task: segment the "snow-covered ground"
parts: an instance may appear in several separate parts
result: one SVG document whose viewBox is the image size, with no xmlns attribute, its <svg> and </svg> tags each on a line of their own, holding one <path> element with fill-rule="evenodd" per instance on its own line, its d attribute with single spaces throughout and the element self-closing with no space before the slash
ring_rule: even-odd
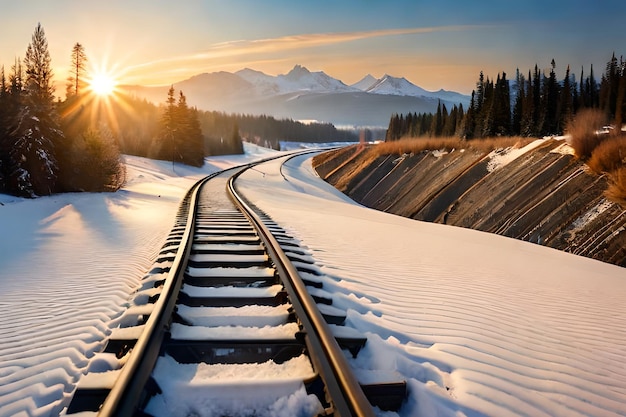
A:
<svg viewBox="0 0 626 417">
<path fill-rule="evenodd" d="M 369 334 L 369 342 L 354 364 L 399 372 L 409 380 L 410 398 L 399 414 L 403 416 L 626 416 L 626 274 L 624 269 L 523 242 L 469 230 L 413 221 L 360 207 L 319 179 L 311 169 L 309 157 L 296 157 L 280 169 L 280 160 L 246 173 L 239 182 L 242 192 L 308 247 L 324 275 L 325 287 L 332 289 L 335 305 L 348 310 L 348 324 Z M 132 291 L 154 259 L 172 225 L 180 199 L 195 180 L 210 172 L 258 158 L 263 150 L 246 145 L 248 155 L 209 159 L 202 170 L 127 156 L 129 183 L 115 194 L 70 194 L 26 200 L 0 194 L 0 416 L 54 416 L 66 406 L 76 383 L 123 310 Z"/>
</svg>

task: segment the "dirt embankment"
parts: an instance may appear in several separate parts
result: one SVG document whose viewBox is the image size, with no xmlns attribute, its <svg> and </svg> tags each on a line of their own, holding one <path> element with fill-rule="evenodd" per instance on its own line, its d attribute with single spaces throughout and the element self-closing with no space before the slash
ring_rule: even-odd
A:
<svg viewBox="0 0 626 417">
<path fill-rule="evenodd" d="M 509 149 L 488 153 L 469 150 L 456 150 L 448 153 L 427 151 L 414 154 L 380 156 L 371 148 L 346 147 L 317 156 L 314 160 L 314 166 L 320 176 L 356 201 L 366 206 L 413 219 L 460 226 L 494 233 L 532 242 L 626 267 L 626 210 L 619 205 L 607 200 L 603 194 L 607 186 L 605 178 L 587 173 L 583 164 L 570 154 L 570 147 L 561 141 L 549 139 L 535 142 L 523 149 Z"/>
</svg>

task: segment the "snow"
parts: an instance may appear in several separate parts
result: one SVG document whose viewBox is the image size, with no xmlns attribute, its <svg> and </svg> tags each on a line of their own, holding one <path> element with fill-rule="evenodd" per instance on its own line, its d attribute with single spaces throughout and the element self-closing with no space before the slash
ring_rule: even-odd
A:
<svg viewBox="0 0 626 417">
<path fill-rule="evenodd" d="M 368 74 L 359 81 L 351 85 L 353 87 L 358 89 L 362 91 L 366 91 L 376 83 L 378 82 L 378 79 L 377 79 L 370 74 Z"/>
<path fill-rule="evenodd" d="M 181 365 L 171 358 L 167 357 L 158 361 L 154 374 L 157 383 L 164 388 L 165 394 L 156 398 L 160 401 L 151 401 L 148 405 L 147 412 L 157 417 L 220 416 L 220 410 L 229 409 L 232 416 L 282 416 L 286 417 L 315 415 L 322 411 L 319 401 L 312 395 L 308 395 L 301 385 L 301 380 L 313 378 L 314 373 L 307 357 L 302 355 L 278 365 L 270 361 L 262 364 L 218 364 L 214 365 L 200 364 Z M 242 391 L 241 384 L 249 380 L 249 385 Z M 217 385 L 213 381 L 220 381 Z"/>
<path fill-rule="evenodd" d="M 363 208 L 319 179 L 310 166 L 310 155 L 291 159 L 281 168 L 282 159 L 265 164 L 261 170 L 246 172 L 238 183 L 242 192 L 290 233 L 305 249 L 302 261 L 315 261 L 315 265 L 299 264 L 322 276 L 303 273 L 304 278 L 323 282 L 324 288 L 310 291 L 333 300 L 332 314 L 342 309 L 347 315 L 345 333 L 365 333 L 369 340 L 356 358 L 348 357 L 362 380 L 376 379 L 376 375 L 407 379 L 409 397 L 398 414 L 402 416 L 626 416 L 626 278 L 625 269 L 525 242 L 454 227 L 419 222 Z M 135 157 L 126 157 L 129 182 L 121 191 L 110 194 L 65 194 L 29 200 L 0 194 L 0 399 L 0 416 L 56 416 L 66 407 L 78 382 L 89 384 L 88 369 L 105 370 L 111 382 L 123 361 L 101 352 L 105 338 L 130 314 L 147 314 L 141 307 L 126 308 L 151 296 L 150 282 L 162 278 L 158 273 L 142 281 L 174 223 L 179 201 L 198 177 L 274 153 L 246 144 L 247 155 L 210 158 L 202 170 Z M 155 372 L 159 384 L 171 390 L 167 398 L 149 403 L 155 415 L 214 415 L 228 407 L 236 407 L 236 415 L 312 415 L 319 411 L 317 399 L 309 397 L 301 386 L 301 377 L 313 374 L 307 359 L 297 358 L 290 364 L 267 363 L 252 367 L 175 364 L 167 357 Z M 267 323 L 247 322 L 245 310 L 206 309 L 206 313 L 221 317 L 239 317 L 240 325 L 262 332 Z M 247 378 L 283 374 L 281 382 L 252 383 L 242 390 L 236 384 Z M 212 290 L 210 296 L 230 296 L 241 288 L 227 287 Z M 252 276 L 266 277 L 274 272 L 269 268 L 251 268 Z M 203 297 L 202 287 L 184 286 L 184 292 Z M 515 156 L 510 153 L 493 156 L 501 166 Z M 221 376 L 220 386 L 208 390 L 211 374 Z M 270 296 L 278 289 L 248 289 L 259 290 Z M 228 268 L 215 268 L 219 274 L 228 274 Z M 285 313 L 276 309 L 277 321 Z"/>
<path fill-rule="evenodd" d="M 293 69 L 287 74 L 281 74 L 274 77 L 255 70 L 247 68 L 236 72 L 235 74 L 253 85 L 258 95 L 271 95 L 286 94 L 300 92 L 342 92 L 359 91 L 358 89 L 348 86 L 341 81 L 331 77 L 321 71 L 313 72 L 304 67 L 296 64 Z"/>
<path fill-rule="evenodd" d="M 299 328 L 297 323 L 287 323 L 277 326 L 269 325 L 260 327 L 242 326 L 236 326 L 232 325 L 207 327 L 197 326 L 188 326 L 180 324 L 173 324 L 171 330 L 172 338 L 180 340 L 197 340 L 201 341 L 212 340 L 293 340 L 298 332 Z"/>
<path fill-rule="evenodd" d="M 488 155 L 489 161 L 487 164 L 487 171 L 492 172 L 506 165 L 525 153 L 539 146 L 549 139 L 541 139 L 533 141 L 522 147 L 511 147 L 504 149 L 497 149 L 493 151 Z"/>
<path fill-rule="evenodd" d="M 369 87 L 366 91 L 371 93 L 414 96 L 428 96 L 429 92 L 424 89 L 413 84 L 403 77 L 399 78 L 385 74 L 384 76 L 377 80 L 377 82 Z"/>
<path fill-rule="evenodd" d="M 362 88 L 365 92 L 377 94 L 406 96 L 423 97 L 435 100 L 441 100 L 456 104 L 461 103 L 467 106 L 471 97 L 452 91 L 448 91 L 441 89 L 437 91 L 428 91 L 412 83 L 403 77 L 399 78 L 386 74 L 379 79 L 374 79 L 367 88 Z M 357 83 L 358 88 L 365 86 L 371 79 L 367 77 Z"/>
<path fill-rule="evenodd" d="M 435 100 L 442 100 L 457 104 L 462 102 L 466 107 L 469 103 L 470 97 L 453 91 L 448 91 L 441 89 L 437 91 L 428 91 L 412 83 L 405 78 L 394 77 L 387 74 L 378 79 L 369 74 L 356 83 L 348 86 L 343 82 L 326 74 L 322 71 L 312 72 L 300 65 L 295 65 L 289 73 L 272 76 L 256 70 L 246 68 L 236 72 L 235 74 L 253 86 L 256 94 L 260 96 L 264 96 L 311 92 L 320 93 L 343 92 L 364 92 L 376 94 L 423 97 Z M 291 98 L 296 99 L 299 95 Z"/>
</svg>

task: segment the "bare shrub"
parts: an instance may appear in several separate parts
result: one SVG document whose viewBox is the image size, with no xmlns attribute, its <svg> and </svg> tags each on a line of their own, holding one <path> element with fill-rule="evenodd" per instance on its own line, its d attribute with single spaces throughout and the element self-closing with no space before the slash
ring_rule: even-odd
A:
<svg viewBox="0 0 626 417">
<path fill-rule="evenodd" d="M 602 141 L 603 137 L 597 133 L 605 124 L 606 117 L 604 113 L 598 110 L 592 109 L 586 109 L 579 112 L 573 120 L 568 123 L 566 130 L 571 136 L 570 144 L 574 150 L 576 156 L 583 160 L 587 160 L 592 154 L 595 147 Z"/>
<path fill-rule="evenodd" d="M 591 170 L 598 174 L 609 173 L 618 169 L 618 168 L 626 166 L 626 136 L 612 136 L 604 140 L 596 146 L 587 162 L 587 164 Z"/>
<path fill-rule="evenodd" d="M 606 197 L 618 203 L 626 208 L 626 167 L 622 167 L 608 174 L 609 184 L 607 189 L 605 193 Z"/>
</svg>

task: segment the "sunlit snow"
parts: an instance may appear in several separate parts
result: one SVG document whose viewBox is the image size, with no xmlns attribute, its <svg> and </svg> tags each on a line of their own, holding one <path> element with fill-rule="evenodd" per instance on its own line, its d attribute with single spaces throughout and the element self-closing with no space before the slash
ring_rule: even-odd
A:
<svg viewBox="0 0 626 417">
<path fill-rule="evenodd" d="M 304 273 L 304 277 L 324 282 L 324 288 L 310 290 L 333 299 L 333 307 L 347 312 L 347 325 L 369 335 L 367 344 L 355 359 L 349 358 L 363 380 L 378 375 L 399 375 L 408 381 L 409 397 L 400 411 L 399 416 L 626 416 L 626 272 L 621 268 L 528 243 L 474 231 L 414 221 L 360 207 L 319 179 L 310 166 L 310 156 L 291 159 L 280 169 L 281 159 L 243 175 L 239 189 L 299 241 L 308 252 L 301 260 L 314 260 L 319 277 Z M 30 200 L 0 194 L 0 416 L 55 416 L 66 407 L 79 379 L 90 369 L 108 369 L 112 384 L 121 362 L 101 352 L 106 336 L 129 315 L 147 313 L 126 307 L 151 295 L 150 282 L 139 282 L 151 265 L 172 226 L 180 199 L 197 179 L 209 173 L 261 157 L 262 149 L 246 146 L 248 155 L 210 158 L 201 170 L 135 157 L 126 157 L 129 183 L 114 194 L 64 194 Z M 185 375 L 167 376 L 170 369 L 165 360 L 156 371 L 160 382 L 189 402 L 180 415 L 219 415 L 222 408 L 238 406 L 242 414 L 255 408 L 257 415 L 311 415 L 320 410 L 300 386 L 299 370 L 273 385 L 252 384 L 243 392 L 226 383 L 208 396 L 204 371 L 242 374 L 234 368 L 218 370 L 192 365 Z M 240 325 L 262 329 L 267 324 L 246 322 L 244 310 L 206 311 L 217 316 L 239 317 Z M 266 363 L 255 369 L 263 375 L 279 370 Z M 250 272 L 261 279 L 274 271 L 263 267 Z M 196 383 L 183 393 L 182 377 Z M 187 286 L 182 289 L 200 296 L 200 289 Z M 223 297 L 235 290 L 225 287 Z M 217 272 L 227 274 L 228 267 Z"/>
</svg>

